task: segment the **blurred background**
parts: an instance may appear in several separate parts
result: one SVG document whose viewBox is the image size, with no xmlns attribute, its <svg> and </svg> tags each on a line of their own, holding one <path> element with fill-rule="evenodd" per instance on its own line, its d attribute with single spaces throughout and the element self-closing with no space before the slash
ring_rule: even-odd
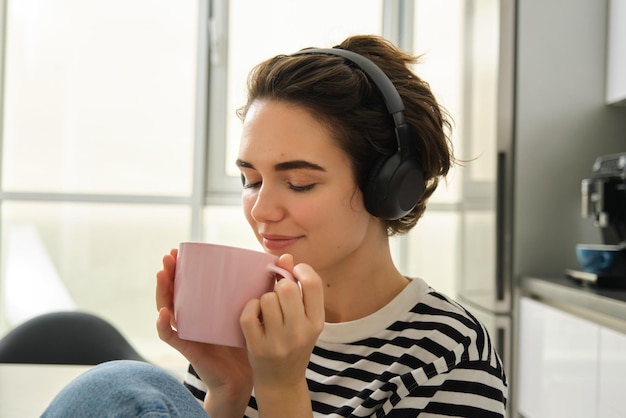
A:
<svg viewBox="0 0 626 418">
<path fill-rule="evenodd" d="M 351 34 L 378 33 L 418 54 L 426 54 L 417 70 L 429 83 L 456 121 L 454 144 L 460 151 L 461 56 L 464 0 L 418 1 L 402 11 L 400 2 L 373 0 L 325 0 L 296 3 L 290 0 L 181 1 L 151 0 L 18 0 L 4 2 L 4 27 L 0 221 L 1 253 L 0 334 L 38 313 L 75 308 L 99 314 L 115 324 L 141 353 L 157 363 L 178 364 L 182 358 L 158 340 L 155 330 L 154 282 L 163 255 L 183 241 L 196 240 L 259 248 L 242 215 L 239 201 L 240 185 L 235 164 L 241 126 L 234 111 L 245 102 L 245 77 L 254 64 L 275 54 L 293 52 L 307 46 L 331 47 Z M 454 278 L 457 268 L 459 178 L 454 172 L 433 198 L 427 215 L 411 235 L 394 240 L 394 255 L 406 274 L 423 277 L 435 287 L 454 296 Z"/>
</svg>

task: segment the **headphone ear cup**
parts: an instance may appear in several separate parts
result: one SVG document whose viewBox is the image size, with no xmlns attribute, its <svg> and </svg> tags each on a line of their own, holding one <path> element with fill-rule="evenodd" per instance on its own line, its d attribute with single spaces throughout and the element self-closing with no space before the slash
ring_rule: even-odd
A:
<svg viewBox="0 0 626 418">
<path fill-rule="evenodd" d="M 379 204 L 380 196 L 385 194 L 386 185 L 386 181 L 381 181 L 379 174 L 384 164 L 387 162 L 388 158 L 379 158 L 375 163 L 370 171 L 364 193 L 364 203 L 366 208 L 370 214 L 377 217 L 381 217 L 380 202 Z"/>
<path fill-rule="evenodd" d="M 395 220 L 406 216 L 416 205 L 424 190 L 424 180 L 423 173 L 417 162 L 411 158 L 403 160 L 398 152 L 389 157 L 378 160 L 372 169 L 369 178 L 364 194 L 364 200 L 365 206 L 369 213 L 377 217 L 388 220 Z"/>
</svg>

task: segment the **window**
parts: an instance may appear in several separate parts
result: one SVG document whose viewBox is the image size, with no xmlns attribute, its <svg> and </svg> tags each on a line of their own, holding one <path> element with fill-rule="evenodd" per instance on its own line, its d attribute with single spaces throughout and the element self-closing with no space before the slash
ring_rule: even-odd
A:
<svg viewBox="0 0 626 418">
<path fill-rule="evenodd" d="M 2 101 L 0 143 L 0 335 L 24 319 L 49 310 L 78 309 L 99 314 L 114 324 L 147 359 L 171 367 L 185 367 L 181 356 L 158 339 L 155 328 L 154 277 L 163 254 L 187 239 L 259 248 L 244 219 L 239 203 L 240 183 L 234 163 L 241 127 L 234 111 L 244 103 L 245 77 L 254 64 L 277 53 L 290 53 L 306 46 L 330 47 L 353 33 L 377 33 L 418 53 L 434 51 L 417 70 L 441 93 L 445 105 L 454 113 L 458 102 L 459 81 L 455 73 L 443 72 L 458 64 L 459 33 L 455 29 L 463 1 L 444 2 L 454 8 L 437 8 L 440 0 L 414 2 L 402 0 L 323 0 L 295 3 L 290 0 L 190 0 L 176 3 L 168 0 L 7 0 L 4 17 L 5 49 L 0 58 Z M 458 232 L 455 210 L 459 194 L 453 177 L 449 186 L 442 184 L 417 232 L 393 241 L 394 256 L 407 274 L 440 280 L 432 285 L 446 292 L 456 269 L 446 252 L 448 271 L 441 271 L 436 256 L 447 249 L 454 251 Z M 450 49 L 448 55 L 435 55 L 435 51 Z"/>
<path fill-rule="evenodd" d="M 95 312 L 114 323 L 149 358 L 159 358 L 168 349 L 155 342 L 154 275 L 162 255 L 178 242 L 189 238 L 192 218 L 193 169 L 198 4 L 193 2 L 98 0 L 21 0 L 6 2 L 3 90 L 4 94 L 1 175 L 2 294 L 0 331 L 46 310 L 77 309 Z"/>
<path fill-rule="evenodd" d="M 292 1 L 208 0 L 173 2 L 166 0 L 89 0 L 8 0 L 3 22 L 6 34 L 2 78 L 3 94 L 0 196 L 1 273 L 0 278 L 0 334 L 25 319 L 50 310 L 77 309 L 93 312 L 111 321 L 146 358 L 161 364 L 181 364 L 180 355 L 159 340 L 155 332 L 154 278 L 162 256 L 181 241 L 195 239 L 249 247 L 257 246 L 239 208 L 239 181 L 233 170 L 240 125 L 234 110 L 243 104 L 246 74 L 254 63 L 277 53 L 287 53 L 308 45 L 330 46 L 352 33 L 382 33 L 383 0 L 320 1 L 294 6 Z"/>
</svg>

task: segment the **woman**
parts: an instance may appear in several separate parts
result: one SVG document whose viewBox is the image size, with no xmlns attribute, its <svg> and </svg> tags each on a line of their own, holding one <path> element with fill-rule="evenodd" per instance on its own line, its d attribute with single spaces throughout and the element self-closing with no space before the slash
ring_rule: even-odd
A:
<svg viewBox="0 0 626 418">
<path fill-rule="evenodd" d="M 243 209 L 251 228 L 266 251 L 280 256 L 279 265 L 293 273 L 300 285 L 281 279 L 274 291 L 246 304 L 240 322 L 248 345 L 245 349 L 216 346 L 178 339 L 174 326 L 172 295 L 176 250 L 163 258 L 163 270 L 157 274 L 158 331 L 160 338 L 182 353 L 192 365 L 186 384 L 203 402 L 204 409 L 213 417 L 403 416 L 504 417 L 507 386 L 502 365 L 482 324 L 460 305 L 432 289 L 421 279 L 404 277 L 393 264 L 388 236 L 409 232 L 424 212 L 427 201 L 454 161 L 447 135 L 449 123 L 426 83 L 407 68 L 415 59 L 376 36 L 353 36 L 331 50 L 304 51 L 290 56 L 279 55 L 258 65 L 250 75 L 247 103 L 240 111 L 244 126 L 237 163 L 243 182 Z M 370 68 L 368 61 L 342 51 L 351 51 L 372 61 L 377 68 Z M 380 69 L 394 85 L 380 79 Z"/>
</svg>

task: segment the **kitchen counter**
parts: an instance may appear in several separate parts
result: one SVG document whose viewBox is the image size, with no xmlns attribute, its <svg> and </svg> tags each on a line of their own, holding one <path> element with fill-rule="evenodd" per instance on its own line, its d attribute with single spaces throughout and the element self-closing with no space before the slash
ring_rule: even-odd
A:
<svg viewBox="0 0 626 418">
<path fill-rule="evenodd" d="M 616 323 L 619 328 L 626 327 L 626 289 L 604 289 L 589 285 L 582 284 L 568 277 L 530 277 L 522 277 L 520 285 L 522 292 L 537 299 L 556 306 L 576 311 L 594 321 L 615 327 Z"/>
</svg>

